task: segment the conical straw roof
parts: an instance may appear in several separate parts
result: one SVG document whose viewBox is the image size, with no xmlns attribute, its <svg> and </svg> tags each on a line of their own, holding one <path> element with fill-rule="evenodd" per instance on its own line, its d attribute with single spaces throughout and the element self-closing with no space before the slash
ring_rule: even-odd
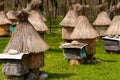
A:
<svg viewBox="0 0 120 80">
<path fill-rule="evenodd" d="M 41 5 L 41 1 L 37 0 L 32 0 L 28 7 L 29 10 L 30 8 L 29 12 L 30 10 L 30 17 L 29 15 L 28 19 L 30 22 L 34 27 L 37 31 L 43 31 L 43 32 L 48 30 L 48 29 L 45 23 L 44 24 L 45 19 L 42 15 L 40 11 L 39 6 Z"/>
<path fill-rule="evenodd" d="M 105 34 L 109 36 L 110 35 L 120 35 L 120 16 L 115 16 L 113 19 L 111 24 L 106 31 Z"/>
<path fill-rule="evenodd" d="M 18 52 L 25 53 L 38 53 L 43 52 L 49 48 L 49 47 L 39 35 L 30 23 L 27 21 L 23 22 L 25 21 L 20 21 L 19 24 L 17 24 L 15 31 L 14 31 L 10 40 L 8 44 L 4 50 L 4 52 L 7 52 L 11 49 L 17 50 Z M 21 14 L 24 18 L 24 16 L 27 17 L 25 16 L 29 14 L 25 14 L 27 13 L 22 11 L 21 12 L 18 16 L 21 16 Z"/>
<path fill-rule="evenodd" d="M 0 25 L 4 25 L 11 24 L 13 23 L 9 20 L 4 11 L 0 11 Z"/>
<path fill-rule="evenodd" d="M 98 34 L 93 28 L 90 24 L 88 20 L 85 16 L 79 16 L 77 20 L 77 23 L 73 32 L 71 35 L 71 38 L 74 39 L 93 39 L 99 36 Z"/>
<path fill-rule="evenodd" d="M 14 11 L 11 10 L 7 12 L 7 15 L 8 19 L 14 20 L 18 19 L 16 17 L 17 13 L 18 12 Z"/>
<path fill-rule="evenodd" d="M 106 9 L 107 3 L 102 3 L 104 4 L 100 4 L 96 6 L 100 11 L 100 12 L 97 17 L 95 21 L 94 20 L 93 25 L 99 25 L 97 26 L 101 25 L 99 26 L 106 25 L 110 25 L 111 21 L 106 11 Z"/>
<path fill-rule="evenodd" d="M 34 27 L 37 31 L 47 31 L 48 29 L 42 18 L 41 14 L 40 14 L 39 10 L 32 10 L 30 13 L 30 17 L 29 15 L 28 19 L 30 22 Z"/>
<path fill-rule="evenodd" d="M 78 16 L 74 10 L 69 10 L 65 17 L 64 18 L 60 23 L 61 26 L 68 27 L 75 27 L 75 23 L 76 21 Z"/>
<path fill-rule="evenodd" d="M 103 11 L 99 13 L 96 20 L 93 22 L 93 25 L 110 25 L 111 21 L 109 17 L 105 11 Z"/>
</svg>

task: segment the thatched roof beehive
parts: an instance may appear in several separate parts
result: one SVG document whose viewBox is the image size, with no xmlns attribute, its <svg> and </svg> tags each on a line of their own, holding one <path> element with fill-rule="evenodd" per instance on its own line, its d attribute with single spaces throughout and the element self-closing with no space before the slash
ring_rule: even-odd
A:
<svg viewBox="0 0 120 80">
<path fill-rule="evenodd" d="M 84 16 L 79 16 L 77 20 L 77 23 L 73 32 L 71 35 L 71 38 L 74 39 L 93 39 L 99 36 L 97 32 L 93 29 L 92 25 L 89 23 L 88 19 Z"/>
<path fill-rule="evenodd" d="M 61 26 L 68 27 L 75 27 L 75 24 L 78 17 L 77 10 L 76 8 L 80 7 L 80 4 L 75 4 L 71 5 L 68 12 L 64 18 L 60 23 Z"/>
<path fill-rule="evenodd" d="M 120 26 L 120 14 L 119 16 L 120 12 L 120 3 L 118 3 L 118 4 L 111 7 L 111 11 L 114 12 L 114 16 L 115 15 L 113 19 L 111 24 L 107 30 L 106 29 L 105 35 L 111 36 L 112 35 L 120 35 L 120 30 L 119 32 Z"/>
<path fill-rule="evenodd" d="M 95 21 L 94 20 L 93 25 L 99 25 L 97 26 L 101 25 L 99 26 L 104 25 L 110 25 L 111 21 L 106 11 L 105 10 L 107 4 L 101 4 L 97 6 L 100 10 L 100 12 L 97 17 Z"/>
<path fill-rule="evenodd" d="M 69 10 L 65 17 L 64 18 L 60 23 L 60 25 L 64 26 L 65 27 L 74 27 L 78 16 L 75 12 L 74 10 Z"/>
<path fill-rule="evenodd" d="M 0 11 L 0 25 L 12 24 L 13 23 L 9 20 L 4 11 Z"/>
<path fill-rule="evenodd" d="M 30 12 L 30 16 L 28 18 L 29 21 L 34 27 L 37 31 L 47 31 L 48 29 L 46 25 L 43 20 L 42 21 L 41 15 L 39 10 L 33 10 Z"/>
<path fill-rule="evenodd" d="M 14 11 L 11 10 L 7 12 L 7 15 L 8 19 L 12 20 L 16 20 L 17 18 L 16 17 L 17 13 L 18 12 Z"/>
<path fill-rule="evenodd" d="M 120 35 L 120 16 L 118 15 L 119 16 L 115 16 L 112 21 L 111 25 L 109 27 L 106 31 L 105 34 L 108 35 Z"/>
<path fill-rule="evenodd" d="M 110 25 L 111 21 L 108 15 L 105 11 L 103 11 L 99 13 L 96 20 L 93 22 L 93 25 Z"/>
<path fill-rule="evenodd" d="M 32 24 L 30 24 L 27 20 L 28 14 L 29 13 L 24 10 L 22 10 L 18 15 L 18 19 L 20 19 L 20 21 L 18 25 L 17 23 L 16 29 L 15 29 L 11 38 L 8 44 L 4 50 L 5 54 L 6 53 L 11 49 L 17 50 L 18 52 L 25 53 L 38 53 L 43 52 L 49 48 L 48 46 L 44 41 L 39 35 L 33 27 Z M 22 17 L 23 19 L 20 18 Z"/>
<path fill-rule="evenodd" d="M 41 2 L 35 0 L 34 2 L 34 0 L 32 1 L 31 2 L 28 7 L 29 10 L 30 8 L 29 12 L 30 10 L 30 17 L 29 15 L 28 19 L 30 22 L 34 27 L 37 31 L 47 31 L 48 29 L 45 23 L 44 24 L 45 19 L 42 15 L 40 11 L 39 7 L 41 3 Z"/>
</svg>

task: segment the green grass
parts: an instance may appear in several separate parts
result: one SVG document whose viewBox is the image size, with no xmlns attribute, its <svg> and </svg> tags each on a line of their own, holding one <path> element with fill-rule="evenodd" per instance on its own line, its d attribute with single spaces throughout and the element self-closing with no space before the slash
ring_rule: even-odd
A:
<svg viewBox="0 0 120 80">
<path fill-rule="evenodd" d="M 59 48 L 59 45 L 64 42 L 63 41 L 61 38 L 61 30 L 60 28 L 56 26 L 57 27 L 52 28 L 52 31 L 51 36 L 48 32 L 45 39 L 48 44 L 50 47 L 50 49 L 49 50 L 45 52 L 45 66 L 40 70 L 47 72 L 48 74 L 48 78 L 45 80 L 120 80 L 120 54 L 109 54 L 104 51 L 103 45 L 103 41 L 97 41 L 96 44 L 96 54 L 94 55 L 97 59 L 100 62 L 97 64 L 86 64 L 74 65 L 70 65 L 64 57 L 63 52 L 63 50 Z M 0 37 L 0 52 L 2 52 L 2 51 L 6 45 L 9 39 L 9 38 Z M 1 65 L 0 67 L 0 80 L 3 80 L 3 76 L 1 72 Z"/>
</svg>

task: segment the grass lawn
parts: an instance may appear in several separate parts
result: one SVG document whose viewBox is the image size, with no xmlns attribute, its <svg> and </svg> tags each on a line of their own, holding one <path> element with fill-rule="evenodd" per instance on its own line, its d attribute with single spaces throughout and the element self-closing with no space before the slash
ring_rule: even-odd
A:
<svg viewBox="0 0 120 80">
<path fill-rule="evenodd" d="M 97 64 L 91 65 L 93 64 L 88 64 L 72 65 L 68 64 L 66 59 L 64 58 L 63 54 L 62 49 L 59 48 L 59 45 L 64 41 L 61 38 L 61 29 L 57 27 L 58 28 L 52 28 L 52 34 L 50 35 L 49 33 L 47 34 L 45 39 L 48 44 L 49 44 L 50 48 L 49 50 L 45 52 L 45 66 L 40 70 L 47 72 L 48 74 L 48 78 L 45 80 L 120 80 L 120 54 L 108 54 L 104 51 L 103 46 L 103 41 L 97 41 L 96 44 L 96 54 L 94 55 L 99 61 L 99 63 Z M 0 37 L 0 52 L 2 52 L 2 51 L 6 45 L 9 39 L 10 38 L 4 37 Z M 1 63 L 0 65 L 0 80 L 3 80 L 3 76 L 1 72 Z"/>
</svg>

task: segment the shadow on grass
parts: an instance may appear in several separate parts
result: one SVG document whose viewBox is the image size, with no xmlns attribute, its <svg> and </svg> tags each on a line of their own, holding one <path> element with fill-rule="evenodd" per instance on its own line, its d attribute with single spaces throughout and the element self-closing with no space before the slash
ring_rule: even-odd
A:
<svg viewBox="0 0 120 80">
<path fill-rule="evenodd" d="M 50 52 L 61 53 L 63 52 L 62 49 L 54 49 L 50 48 L 49 50 Z"/>
<path fill-rule="evenodd" d="M 51 79 L 49 80 L 56 79 L 54 80 L 65 78 L 67 78 L 73 75 L 76 75 L 74 74 L 65 74 L 53 73 L 48 73 L 48 79 L 47 77 L 48 80 Z"/>
<path fill-rule="evenodd" d="M 99 59 L 100 61 L 107 62 L 117 62 L 117 60 L 109 60 Z"/>
</svg>

